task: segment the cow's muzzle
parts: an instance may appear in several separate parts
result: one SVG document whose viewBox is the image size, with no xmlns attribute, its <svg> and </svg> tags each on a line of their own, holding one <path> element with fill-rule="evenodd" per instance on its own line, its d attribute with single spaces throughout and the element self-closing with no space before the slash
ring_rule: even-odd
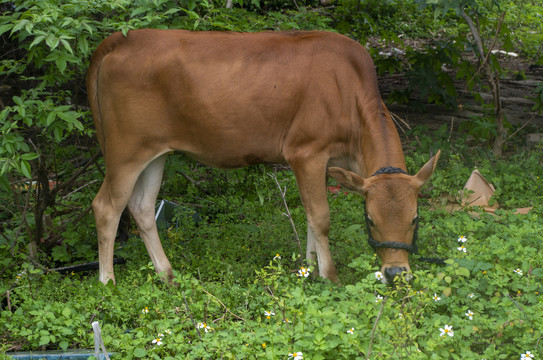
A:
<svg viewBox="0 0 543 360">
<path fill-rule="evenodd" d="M 408 271 L 406 267 L 387 267 L 389 268 L 385 268 L 384 273 L 385 278 L 387 283 L 389 284 L 393 284 L 395 279 Z"/>
</svg>

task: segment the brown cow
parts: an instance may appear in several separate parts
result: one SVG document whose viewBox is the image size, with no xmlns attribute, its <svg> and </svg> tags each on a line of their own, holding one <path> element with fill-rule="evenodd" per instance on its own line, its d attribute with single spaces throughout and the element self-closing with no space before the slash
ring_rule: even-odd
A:
<svg viewBox="0 0 543 360">
<path fill-rule="evenodd" d="M 330 254 L 328 236 L 330 222 L 326 191 L 326 171 L 330 164 L 350 170 L 330 167 L 329 174 L 346 186 L 361 193 L 366 199 L 368 221 L 375 242 L 411 244 L 417 216 L 417 192 L 432 174 L 439 154 L 433 157 L 415 176 L 399 173 L 382 173 L 369 177 L 382 167 L 407 169 L 398 133 L 380 97 L 374 65 L 367 51 L 355 41 L 338 34 L 326 32 L 268 32 L 258 33 L 198 32 L 144 29 L 129 31 L 126 37 L 117 32 L 101 43 L 92 58 L 87 78 L 87 88 L 98 139 L 105 159 L 106 173 L 103 183 L 93 203 L 98 236 L 101 282 L 114 281 L 113 246 L 120 215 L 127 205 L 134 218 L 157 272 L 172 279 L 172 268 L 163 251 L 154 219 L 155 202 L 161 183 L 166 154 L 173 150 L 180 150 L 197 160 L 214 167 L 234 168 L 263 163 L 288 163 L 294 171 L 308 220 L 307 260 L 317 260 L 319 275 L 338 282 L 336 270 Z M 382 261 L 382 270 L 389 279 L 409 269 L 407 248 L 377 248 Z"/>
</svg>

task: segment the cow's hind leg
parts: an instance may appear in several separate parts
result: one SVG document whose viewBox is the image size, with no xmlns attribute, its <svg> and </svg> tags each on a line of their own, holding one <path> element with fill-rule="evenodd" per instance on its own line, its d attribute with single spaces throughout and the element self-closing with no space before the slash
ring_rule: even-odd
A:
<svg viewBox="0 0 543 360">
<path fill-rule="evenodd" d="M 162 155 L 151 162 L 140 175 L 137 181 L 131 196 L 128 202 L 128 207 L 139 229 L 141 237 L 153 262 L 156 272 L 163 275 L 169 281 L 173 280 L 172 267 L 164 252 L 158 233 L 155 218 L 155 211 L 156 199 L 159 192 L 162 180 L 164 165 L 167 155 Z"/>
<path fill-rule="evenodd" d="M 92 205 L 95 218 L 98 241 L 99 259 L 99 278 L 101 282 L 105 284 L 110 280 L 115 283 L 113 264 L 113 256 L 115 239 L 120 217 L 125 208 L 139 174 L 136 170 L 131 172 L 127 169 L 114 169 L 113 173 L 106 169 L 106 176 L 98 193 L 93 201 Z"/>
</svg>

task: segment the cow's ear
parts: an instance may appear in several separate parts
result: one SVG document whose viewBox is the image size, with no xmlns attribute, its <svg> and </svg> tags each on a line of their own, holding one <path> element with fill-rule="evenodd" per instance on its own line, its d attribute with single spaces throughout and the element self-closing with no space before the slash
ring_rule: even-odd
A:
<svg viewBox="0 0 543 360">
<path fill-rule="evenodd" d="M 423 185 L 423 184 L 427 182 L 433 173 L 437 164 L 437 162 L 441 154 L 441 150 L 438 150 L 438 151 L 418 172 L 414 177 L 417 181 L 419 185 L 419 187 Z"/>
<path fill-rule="evenodd" d="M 364 178 L 363 178 L 355 173 L 338 167 L 330 167 L 328 170 L 328 174 L 332 177 L 342 186 L 349 190 L 357 192 L 362 194 L 364 191 Z"/>
</svg>

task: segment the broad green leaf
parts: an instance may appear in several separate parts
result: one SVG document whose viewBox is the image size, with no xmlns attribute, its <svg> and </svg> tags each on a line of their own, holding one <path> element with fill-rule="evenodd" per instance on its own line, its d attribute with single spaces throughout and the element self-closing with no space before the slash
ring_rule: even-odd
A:
<svg viewBox="0 0 543 360">
<path fill-rule="evenodd" d="M 64 69 L 65 70 L 67 65 L 66 60 L 62 57 L 60 57 L 55 60 L 55 63 L 59 69 L 61 73 L 64 73 Z"/>
<path fill-rule="evenodd" d="M 36 45 L 37 45 L 43 41 L 46 37 L 45 35 L 39 35 L 41 36 L 37 36 L 30 45 L 29 49 L 30 48 L 31 48 L 35 46 Z"/>
<path fill-rule="evenodd" d="M 21 160 L 20 165 L 20 170 L 22 174 L 28 178 L 30 178 L 32 177 L 31 172 L 31 167 L 27 160 Z"/>
<path fill-rule="evenodd" d="M 139 358 L 147 356 L 147 351 L 145 349 L 141 348 L 136 348 L 134 351 L 133 355 Z"/>
<path fill-rule="evenodd" d="M 60 40 L 62 44 L 67 51 L 73 55 L 73 51 L 70 44 L 69 43 L 66 39 L 62 39 Z"/>
<path fill-rule="evenodd" d="M 57 115 L 55 111 L 51 111 L 48 115 L 46 119 L 46 125 L 47 127 L 51 125 L 54 121 Z"/>
<path fill-rule="evenodd" d="M 39 157 L 39 154 L 33 153 L 26 153 L 22 155 L 21 154 L 21 159 L 29 161 L 33 160 Z"/>
<path fill-rule="evenodd" d="M 49 345 L 48 344 L 50 343 L 51 339 L 49 335 L 43 335 L 40 337 L 39 346 Z"/>
<path fill-rule="evenodd" d="M 13 26 L 12 24 L 5 24 L 0 26 L 0 35 L 1 35 L 6 32 L 10 30 Z"/>
<path fill-rule="evenodd" d="M 46 37 L 46 43 L 51 49 L 55 49 L 59 45 L 60 41 L 60 39 L 56 37 L 51 35 L 51 36 Z"/>
</svg>

